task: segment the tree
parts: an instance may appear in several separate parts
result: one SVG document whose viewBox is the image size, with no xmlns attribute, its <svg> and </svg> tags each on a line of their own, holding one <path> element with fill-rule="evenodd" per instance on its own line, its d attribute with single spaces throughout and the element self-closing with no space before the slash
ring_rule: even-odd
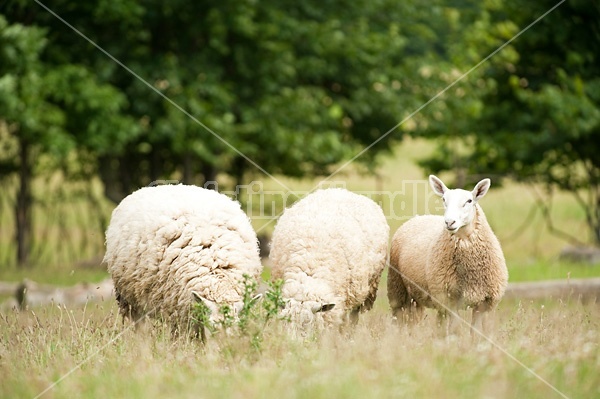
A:
<svg viewBox="0 0 600 399">
<path fill-rule="evenodd" d="M 446 96 L 429 111 L 423 136 L 441 138 L 438 152 L 422 163 L 429 171 L 454 170 L 473 181 L 482 174 L 513 178 L 519 181 L 543 184 L 550 191 L 557 189 L 570 191 L 583 208 L 595 243 L 600 245 L 600 158 L 598 154 L 600 145 L 600 6 L 594 2 L 573 0 L 564 3 L 520 36 Z M 513 1 L 505 3 L 486 2 L 479 16 L 463 37 L 460 45 L 453 53 L 464 70 L 486 56 L 553 6 L 556 2 L 546 1 L 538 2 Z"/>
<path fill-rule="evenodd" d="M 104 183 L 105 195 L 115 203 L 134 190 L 158 179 L 177 179 L 196 184 L 216 179 L 217 173 L 229 174 L 237 184 L 256 175 L 255 165 L 263 171 L 297 177 L 329 173 L 332 167 L 369 145 L 420 104 L 428 78 L 419 72 L 421 65 L 445 56 L 442 43 L 452 12 L 440 2 L 357 1 L 344 4 L 312 0 L 302 1 L 204 0 L 196 3 L 188 0 L 95 0 L 86 2 L 54 1 L 51 11 L 37 3 L 25 0 L 6 0 L 0 7 L 13 30 L 37 33 L 31 49 L 17 50 L 28 54 L 28 63 L 18 64 L 19 55 L 0 65 L 0 78 L 3 82 L 0 116 L 9 128 L 11 141 L 26 139 L 16 147 L 24 150 L 6 157 L 14 168 L 20 166 L 26 181 L 30 181 L 41 155 L 52 158 L 56 165 L 73 153 L 85 161 L 78 164 L 81 176 L 99 175 Z M 389 150 L 402 134 L 381 141 L 358 159 L 373 169 L 379 153 Z M 16 46 L 8 38 L 4 48 L 8 55 Z M 31 202 L 25 190 L 23 210 Z"/>
<path fill-rule="evenodd" d="M 240 183 L 250 169 L 249 160 L 268 172 L 296 176 L 326 174 L 332 166 L 370 144 L 398 121 L 399 115 L 418 105 L 422 78 L 416 71 L 422 58 L 435 56 L 441 39 L 430 26 L 445 26 L 444 9 L 436 4 L 402 3 L 385 0 L 352 2 L 341 6 L 337 3 L 318 1 L 242 1 L 236 0 L 191 2 L 186 0 L 163 1 L 107 0 L 78 3 L 58 1 L 51 4 L 54 11 L 152 85 L 154 89 L 182 108 L 177 108 L 68 28 L 44 9 L 28 1 L 12 0 L 11 14 L 15 20 L 48 27 L 50 47 L 45 57 L 50 64 L 66 59 L 96 71 L 99 80 L 117 87 L 127 96 L 130 115 L 137 120 L 141 134 L 128 139 L 123 147 L 99 153 L 99 170 L 110 198 L 117 201 L 132 190 L 153 180 L 178 176 L 186 182 L 214 180 L 217 172 L 224 172 Z M 385 140 L 359 159 L 368 165 L 374 163 L 378 152 L 389 150 L 394 140 Z"/>
<path fill-rule="evenodd" d="M 42 54 L 47 43 L 45 29 L 9 23 L 0 14 L 0 128 L 2 132 L 4 145 L 0 160 L 0 179 L 16 174 L 18 178 L 18 188 L 15 207 L 17 263 L 25 266 L 28 262 L 32 230 L 31 209 L 33 200 L 31 182 L 36 172 L 36 167 L 45 156 L 59 160 L 80 145 L 85 145 L 89 139 L 110 137 L 110 132 L 123 127 L 125 119 L 109 116 L 120 108 L 125 98 L 110 86 L 98 84 L 94 75 L 81 66 L 69 64 L 52 66 L 42 62 Z"/>
</svg>

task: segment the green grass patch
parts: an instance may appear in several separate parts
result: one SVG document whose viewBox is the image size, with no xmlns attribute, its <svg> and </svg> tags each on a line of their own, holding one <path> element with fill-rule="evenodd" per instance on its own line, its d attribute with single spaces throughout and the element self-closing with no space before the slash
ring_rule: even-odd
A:
<svg viewBox="0 0 600 399">
<path fill-rule="evenodd" d="M 67 286 L 76 284 L 82 282 L 98 282 L 110 276 L 107 271 L 103 266 L 91 267 L 79 267 L 76 265 L 59 265 L 51 264 L 46 266 L 38 265 L 24 268 L 20 268 L 15 266 L 8 266 L 0 270 L 0 280 L 7 281 L 19 282 L 26 278 L 39 283 L 53 284 Z"/>
<path fill-rule="evenodd" d="M 509 282 L 544 280 L 564 279 L 575 278 L 588 278 L 600 276 L 600 265 L 592 265 L 562 261 L 548 261 L 539 259 L 529 263 L 522 264 L 514 263 L 508 265 L 509 273 Z"/>
</svg>

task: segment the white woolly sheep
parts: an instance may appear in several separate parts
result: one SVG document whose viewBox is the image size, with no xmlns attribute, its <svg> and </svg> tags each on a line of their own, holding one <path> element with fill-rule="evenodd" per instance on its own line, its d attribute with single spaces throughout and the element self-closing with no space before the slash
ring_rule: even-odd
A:
<svg viewBox="0 0 600 399">
<path fill-rule="evenodd" d="M 449 190 L 438 177 L 431 175 L 429 180 L 434 192 L 442 197 L 445 208 L 445 216 L 427 215 L 413 217 L 399 228 L 392 239 L 388 280 L 388 297 L 393 314 L 399 319 L 405 315 L 409 318 L 420 315 L 423 306 L 438 309 L 438 323 L 461 307 L 472 308 L 472 327 L 483 327 L 482 313 L 493 310 L 501 299 L 507 286 L 508 274 L 504 257 L 500 244 L 489 225 L 483 211 L 478 202 L 487 192 L 491 184 L 490 179 L 482 179 L 472 191 L 457 189 Z M 449 317 L 446 328 L 450 328 L 453 317 Z"/>
<path fill-rule="evenodd" d="M 259 256 L 257 238 L 248 218 L 238 203 L 226 196 L 215 191 L 189 185 L 164 185 L 142 188 L 125 198 L 113 211 L 111 221 L 106 233 L 106 252 L 104 260 L 112 277 L 121 314 L 136 321 L 146 315 L 165 320 L 170 323 L 175 331 L 182 331 L 191 327 L 190 313 L 195 302 L 202 301 L 210 311 L 210 320 L 214 322 L 220 317 L 221 306 L 228 305 L 234 312 L 242 306 L 244 287 L 244 274 L 258 282 L 262 268 Z M 200 331 L 204 339 L 204 327 Z M 192 331 L 198 332 L 197 324 Z"/>
<path fill-rule="evenodd" d="M 270 258 L 273 264 L 272 279 L 283 279 L 282 295 L 287 304 L 281 315 L 290 317 L 292 332 L 303 334 L 326 325 L 341 325 L 349 317 L 352 324 L 357 322 L 359 312 L 371 309 L 376 298 L 379 281 L 387 260 L 389 228 L 381 208 L 369 198 L 339 188 L 319 190 L 308 195 L 286 210 L 277 223 L 272 238 Z"/>
</svg>

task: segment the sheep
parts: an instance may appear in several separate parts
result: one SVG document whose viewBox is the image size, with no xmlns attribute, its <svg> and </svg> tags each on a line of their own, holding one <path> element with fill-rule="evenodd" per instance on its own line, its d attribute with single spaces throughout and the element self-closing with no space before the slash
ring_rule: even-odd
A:
<svg viewBox="0 0 600 399">
<path fill-rule="evenodd" d="M 114 283 L 115 293 L 122 316 L 137 322 L 146 315 L 167 321 L 175 332 L 187 330 L 196 334 L 201 333 L 204 341 L 204 326 L 193 323 L 191 311 L 195 303 L 202 302 L 210 310 L 209 321 L 213 323 L 222 318 L 220 310 L 227 304 L 234 313 L 242 307 L 245 277 L 255 282 L 259 280 L 262 269 L 256 235 L 246 214 L 242 211 L 239 203 L 215 191 L 189 185 L 165 185 L 142 188 L 129 195 L 114 209 L 106 235 L 106 251 L 104 259 Z"/>
<path fill-rule="evenodd" d="M 359 312 L 371 309 L 376 298 L 379 281 L 388 259 L 389 226 L 381 208 L 371 199 L 340 188 L 321 189 L 308 195 L 286 210 L 276 224 L 272 237 L 270 257 L 272 264 L 272 280 L 283 279 L 282 295 L 287 304 L 280 314 L 285 318 L 289 318 L 292 335 L 305 335 L 329 325 L 341 326 L 347 323 L 357 324 Z"/>
<path fill-rule="evenodd" d="M 406 317 L 411 319 L 420 317 L 423 307 L 438 309 L 438 325 L 447 318 L 446 330 L 448 334 L 453 318 L 447 314 L 455 314 L 460 307 L 472 308 L 471 332 L 483 328 L 482 314 L 495 308 L 503 296 L 507 285 L 508 273 L 501 245 L 489 225 L 479 202 L 486 194 L 491 184 L 490 178 L 481 180 L 472 191 L 457 189 L 449 190 L 441 180 L 433 175 L 429 175 L 429 182 L 435 194 L 442 197 L 445 210 L 444 216 L 432 215 L 415 216 L 400 227 L 393 236 L 390 254 L 390 265 L 387 285 L 389 302 L 394 316 L 398 319 Z"/>
</svg>

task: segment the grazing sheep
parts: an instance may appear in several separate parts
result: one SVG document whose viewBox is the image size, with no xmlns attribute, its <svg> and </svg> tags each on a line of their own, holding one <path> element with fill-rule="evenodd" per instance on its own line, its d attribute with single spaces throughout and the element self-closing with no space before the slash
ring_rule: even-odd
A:
<svg viewBox="0 0 600 399">
<path fill-rule="evenodd" d="M 293 332 L 305 333 L 314 328 L 321 328 L 328 324 L 341 325 L 347 318 L 350 311 L 350 321 L 357 323 L 359 311 L 371 309 L 376 298 L 378 284 L 387 259 L 389 228 L 381 208 L 369 198 L 341 189 L 324 189 L 310 194 L 285 211 L 275 227 L 271 243 L 272 278 L 283 280 L 282 294 L 287 303 L 286 308 L 281 312 L 285 316 L 289 316 Z"/>
<path fill-rule="evenodd" d="M 442 197 L 445 208 L 444 216 L 427 215 L 414 217 L 400 227 L 392 239 L 388 280 L 388 297 L 393 314 L 399 319 L 403 317 L 403 312 L 420 314 L 423 306 L 437 309 L 439 324 L 447 316 L 450 311 L 455 312 L 461 307 L 468 307 L 472 309 L 472 327 L 482 327 L 482 313 L 494 309 L 501 299 L 507 286 L 508 274 L 500 243 L 492 231 L 478 202 L 487 192 L 491 183 L 489 179 L 481 180 L 472 191 L 457 189 L 449 190 L 438 177 L 431 175 L 429 180 L 434 192 Z M 446 327 L 450 329 L 451 317 Z"/>
<path fill-rule="evenodd" d="M 191 327 L 190 312 L 195 302 L 202 301 L 210 311 L 210 319 L 213 323 L 221 316 L 219 310 L 224 305 L 228 305 L 235 311 L 242 306 L 244 287 L 244 274 L 257 281 L 260 277 L 262 267 L 259 257 L 257 238 L 248 218 L 238 203 L 215 191 L 189 185 L 166 185 L 143 188 L 126 197 L 114 210 L 106 235 L 106 253 L 104 259 L 114 282 L 116 296 L 122 315 L 136 321 L 146 315 L 163 319 L 170 323 L 175 332 Z M 193 329 L 198 332 L 196 324 Z"/>
</svg>

